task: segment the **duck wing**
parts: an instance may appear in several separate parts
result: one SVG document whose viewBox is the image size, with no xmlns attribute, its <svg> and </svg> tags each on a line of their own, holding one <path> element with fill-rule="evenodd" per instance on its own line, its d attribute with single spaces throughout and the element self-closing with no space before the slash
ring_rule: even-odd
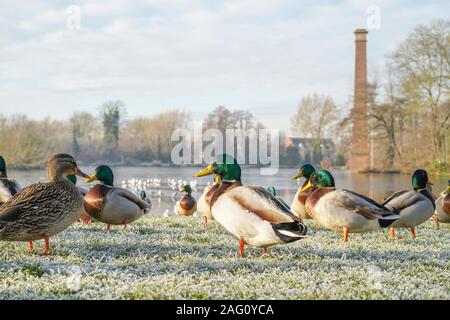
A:
<svg viewBox="0 0 450 320">
<path fill-rule="evenodd" d="M 57 183 L 40 183 L 28 186 L 23 189 L 5 203 L 0 206 L 0 231 L 7 229 L 10 234 L 15 232 L 20 233 L 40 233 L 44 229 L 51 225 L 61 217 L 68 209 L 66 199 L 72 199 L 73 195 L 69 187 L 62 181 Z"/>
<path fill-rule="evenodd" d="M 383 206 L 387 204 L 397 198 L 404 194 L 410 192 L 406 190 L 402 190 L 397 192 L 396 192 L 392 194 L 388 197 L 383 200 L 382 203 Z"/>
<path fill-rule="evenodd" d="M 340 206 L 346 209 L 357 213 L 370 220 L 377 219 L 398 219 L 398 215 L 391 211 L 387 208 L 373 200 L 363 195 L 347 190 L 336 190 L 333 194 L 333 200 L 337 202 Z"/>
<path fill-rule="evenodd" d="M 228 196 L 242 207 L 247 212 L 255 214 L 261 219 L 271 224 L 274 231 L 280 239 L 286 242 L 290 242 L 295 241 L 305 236 L 308 228 L 303 224 L 302 219 L 293 214 L 289 207 L 283 202 L 282 202 L 265 189 L 257 186 L 240 186 L 242 187 L 237 187 L 227 192 Z"/>
<path fill-rule="evenodd" d="M 421 191 L 402 191 L 398 192 L 391 196 L 384 202 L 385 206 L 391 210 L 396 212 L 400 212 L 406 208 L 412 206 L 421 201 L 428 200 L 434 205 L 434 201 L 426 194 L 424 194 L 428 192 L 425 190 Z"/>
<path fill-rule="evenodd" d="M 120 188 L 114 188 L 113 192 L 119 196 L 129 201 L 134 203 L 142 210 L 150 210 L 151 206 L 145 201 L 130 191 L 126 189 Z"/>
<path fill-rule="evenodd" d="M 243 208 L 258 215 L 262 219 L 272 223 L 276 223 L 298 221 L 302 221 L 302 219 L 293 214 L 289 207 L 274 196 L 264 188 L 256 186 L 243 186 L 231 190 L 228 192 L 229 196 Z"/>
</svg>

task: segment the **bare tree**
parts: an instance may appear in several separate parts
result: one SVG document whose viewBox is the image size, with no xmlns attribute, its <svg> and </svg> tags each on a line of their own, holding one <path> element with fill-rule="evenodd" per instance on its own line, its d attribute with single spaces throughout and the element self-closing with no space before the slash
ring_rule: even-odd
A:
<svg viewBox="0 0 450 320">
<path fill-rule="evenodd" d="M 331 97 L 323 95 L 314 94 L 306 96 L 302 99 L 297 109 L 297 112 L 291 120 L 291 128 L 294 133 L 301 136 L 314 139 L 313 151 L 315 156 L 314 162 L 320 162 L 321 158 L 321 148 L 322 140 L 330 135 L 331 128 L 334 128 L 339 116 L 339 111 Z"/>
<path fill-rule="evenodd" d="M 450 84 L 450 67 L 449 63 L 450 45 L 450 20 L 434 20 L 428 25 L 419 25 L 397 49 L 392 56 L 394 65 L 405 95 L 410 100 L 408 104 L 417 121 L 423 117 L 425 124 L 421 127 L 425 130 L 429 130 L 434 162 L 446 163 L 447 155 L 446 136 L 449 132 L 450 114 L 450 109 L 448 104 Z"/>
<path fill-rule="evenodd" d="M 392 69 L 388 64 L 387 69 L 387 82 L 384 88 L 385 90 L 385 101 L 381 103 L 377 101 L 379 86 L 378 80 L 374 79 L 369 85 L 369 96 L 368 100 L 369 108 L 369 114 L 374 123 L 371 129 L 377 134 L 379 138 L 383 139 L 385 148 L 387 164 L 385 165 L 390 168 L 394 167 L 395 157 L 402 158 L 402 151 L 399 145 L 399 136 L 403 127 L 404 107 L 405 99 L 399 97 L 392 75 Z"/>
</svg>

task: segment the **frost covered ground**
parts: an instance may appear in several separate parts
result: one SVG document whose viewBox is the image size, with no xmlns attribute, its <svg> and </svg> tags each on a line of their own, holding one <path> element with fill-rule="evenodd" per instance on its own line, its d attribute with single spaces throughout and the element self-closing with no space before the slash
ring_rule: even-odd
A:
<svg viewBox="0 0 450 320">
<path fill-rule="evenodd" d="M 52 239 L 53 255 L 46 257 L 28 253 L 26 243 L 0 242 L 0 298 L 5 299 L 192 299 L 414 299 L 450 299 L 450 225 L 443 225 L 438 231 L 430 221 L 417 229 L 418 239 L 414 241 L 407 230 L 397 231 L 403 239 L 391 241 L 386 232 L 350 236 L 350 245 L 342 245 L 341 235 L 323 230 L 317 230 L 310 224 L 308 238 L 289 245 L 271 247 L 267 255 L 261 256 L 258 249 L 248 247 L 246 251 L 247 257 L 243 259 L 236 258 L 237 241 L 223 231 L 214 221 L 208 230 L 203 229 L 201 220 L 193 218 L 149 216 L 132 225 L 126 230 L 116 226 L 108 233 L 102 230 L 103 225 L 96 223 L 85 226 L 77 224 Z M 40 250 L 44 244 L 40 241 L 34 245 Z"/>
</svg>

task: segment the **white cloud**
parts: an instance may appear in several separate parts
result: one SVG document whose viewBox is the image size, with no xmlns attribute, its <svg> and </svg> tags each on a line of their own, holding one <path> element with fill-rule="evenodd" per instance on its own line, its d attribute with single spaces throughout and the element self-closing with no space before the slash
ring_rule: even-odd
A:
<svg viewBox="0 0 450 320">
<path fill-rule="evenodd" d="M 284 0 L 280 1 L 183 1 L 142 0 L 136 1 L 115 0 L 111 2 L 95 1 L 73 1 L 81 7 L 81 30 L 67 30 L 65 6 L 55 7 L 40 3 L 24 8 L 12 2 L 7 3 L 6 12 L 17 12 L 0 18 L 0 34 L 4 40 L 0 54 L 0 96 L 4 105 L 15 106 L 6 110 L 1 106 L 1 113 L 25 112 L 40 117 L 50 114 L 57 117 L 64 117 L 77 108 L 96 108 L 103 100 L 119 98 L 127 102 L 130 116 L 157 112 L 172 107 L 184 108 L 199 117 L 218 104 L 250 109 L 270 126 L 285 127 L 297 104 L 303 95 L 313 92 L 329 94 L 340 104 L 346 103 L 352 91 L 353 71 L 353 29 L 365 25 L 367 3 L 348 1 L 338 5 L 305 1 Z M 369 33 L 369 67 L 380 63 L 417 23 L 429 21 L 433 17 L 445 16 L 446 1 L 439 5 L 421 4 L 409 5 L 384 1 L 375 1 L 381 8 L 382 28 Z"/>
</svg>

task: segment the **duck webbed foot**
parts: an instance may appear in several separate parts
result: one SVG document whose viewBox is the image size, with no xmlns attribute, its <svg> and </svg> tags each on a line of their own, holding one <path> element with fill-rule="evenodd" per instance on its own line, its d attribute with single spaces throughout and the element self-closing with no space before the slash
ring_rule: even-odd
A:
<svg viewBox="0 0 450 320">
<path fill-rule="evenodd" d="M 49 237 L 45 237 L 44 239 L 45 243 L 45 247 L 44 250 L 39 253 L 39 255 L 50 255 L 50 250 Z"/>
</svg>

